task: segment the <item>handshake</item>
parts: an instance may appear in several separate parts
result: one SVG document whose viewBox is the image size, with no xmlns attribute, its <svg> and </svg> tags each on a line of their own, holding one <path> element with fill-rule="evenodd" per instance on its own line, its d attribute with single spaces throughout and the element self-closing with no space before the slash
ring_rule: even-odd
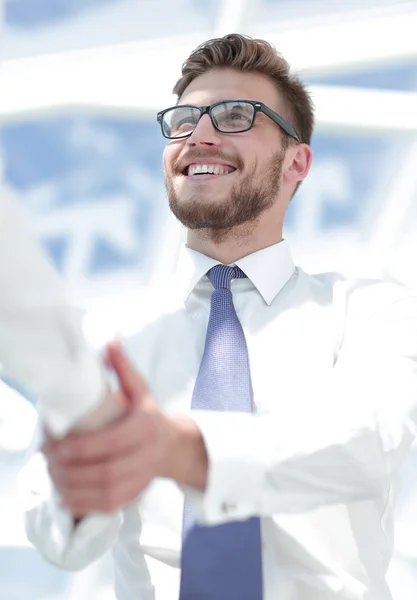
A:
<svg viewBox="0 0 417 600">
<path fill-rule="evenodd" d="M 159 409 L 142 376 L 135 370 L 118 343 L 112 343 L 107 346 L 106 365 L 116 373 L 119 384 L 119 392 L 109 392 L 101 405 L 75 427 L 74 431 L 59 440 L 47 434 L 43 449 L 48 465 L 49 474 L 62 499 L 62 503 L 77 520 L 93 512 L 111 512 L 123 508 L 139 496 L 155 478 L 169 478 L 181 485 L 186 485 L 203 490 L 206 486 L 208 463 L 206 448 L 199 429 L 190 417 L 175 415 L 168 415 Z"/>
<path fill-rule="evenodd" d="M 93 511 L 113 511 L 130 503 L 156 477 L 172 478 L 179 483 L 205 488 L 207 459 L 204 442 L 199 429 L 191 418 L 165 414 L 158 406 L 143 378 L 134 368 L 118 343 L 108 344 L 105 360 L 107 368 L 112 370 L 118 379 L 118 392 L 111 390 L 104 368 L 84 339 L 79 314 L 67 305 L 62 282 L 36 240 L 26 216 L 12 195 L 3 189 L 0 194 L 0 320 L 0 363 L 6 376 L 31 393 L 37 399 L 37 406 L 45 431 L 44 453 L 47 459 L 49 472 L 64 504 L 77 519 Z"/>
<path fill-rule="evenodd" d="M 101 404 L 89 414 L 80 419 L 65 437 L 57 438 L 47 431 L 42 450 L 46 457 L 50 476 L 64 505 L 77 520 L 95 511 L 111 512 L 124 507 L 138 496 L 155 477 L 175 477 L 179 475 L 176 471 L 173 455 L 178 452 L 175 445 L 182 428 L 175 418 L 169 417 L 159 410 L 144 380 L 134 368 L 117 342 L 107 345 L 105 363 L 117 376 L 120 389 L 116 392 L 111 390 L 109 386 Z"/>
</svg>

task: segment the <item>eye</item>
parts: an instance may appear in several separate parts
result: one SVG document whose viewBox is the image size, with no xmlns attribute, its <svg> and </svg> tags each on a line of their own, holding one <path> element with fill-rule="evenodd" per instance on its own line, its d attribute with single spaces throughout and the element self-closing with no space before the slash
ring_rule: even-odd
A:
<svg viewBox="0 0 417 600">
<path fill-rule="evenodd" d="M 178 120 L 173 121 L 171 124 L 171 132 L 175 135 L 179 134 L 184 133 L 193 129 L 196 125 L 198 121 L 196 117 L 189 115 L 190 116 L 185 116 Z"/>
<path fill-rule="evenodd" d="M 179 106 L 171 109 L 166 112 L 163 119 L 163 125 L 164 129 L 169 136 L 182 136 L 191 133 L 197 124 L 200 117 L 200 112 L 197 108 L 189 106 Z"/>
<path fill-rule="evenodd" d="M 193 116 L 189 115 L 190 116 L 185 116 L 177 121 L 173 122 L 171 126 L 173 127 L 171 128 L 178 128 L 182 126 L 183 125 L 189 125 L 187 124 L 195 125 L 197 122 L 197 118 Z"/>
<path fill-rule="evenodd" d="M 231 111 L 224 111 L 216 115 L 216 120 L 219 127 L 227 131 L 232 131 L 238 129 L 245 129 L 249 127 L 253 118 L 240 110 L 235 109 Z"/>
<path fill-rule="evenodd" d="M 236 112 L 230 114 L 230 119 L 233 120 L 239 120 L 248 121 L 248 117 L 246 115 Z"/>
</svg>

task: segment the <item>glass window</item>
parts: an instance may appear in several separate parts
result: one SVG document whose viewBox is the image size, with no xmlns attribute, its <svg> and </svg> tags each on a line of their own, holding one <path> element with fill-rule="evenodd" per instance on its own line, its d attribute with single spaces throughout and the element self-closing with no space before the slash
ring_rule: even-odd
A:
<svg viewBox="0 0 417 600">
<path fill-rule="evenodd" d="M 201 33 L 201 40 L 210 36 L 210 32 L 214 26 L 220 4 L 218 0 L 130 0 L 5 0 L 5 21 L 2 36 L 2 58 L 29 56 L 45 53 L 66 51 L 116 43 L 139 41 L 156 38 L 189 34 L 195 35 Z"/>
</svg>

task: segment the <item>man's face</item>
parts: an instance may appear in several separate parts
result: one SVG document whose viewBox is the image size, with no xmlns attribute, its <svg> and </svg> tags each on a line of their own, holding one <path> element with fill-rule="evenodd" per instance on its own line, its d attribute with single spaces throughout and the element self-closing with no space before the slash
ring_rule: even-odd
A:
<svg viewBox="0 0 417 600">
<path fill-rule="evenodd" d="M 209 115 L 204 115 L 189 138 L 169 141 L 164 152 L 164 174 L 170 207 L 175 216 L 189 229 L 228 230 L 239 225 L 256 221 L 264 211 L 272 207 L 279 195 L 285 151 L 282 145 L 283 135 L 279 127 L 263 113 L 257 113 L 253 127 L 248 131 L 234 134 L 220 133 L 213 127 Z M 178 103 L 203 106 L 226 100 L 243 99 L 260 101 L 282 114 L 279 97 L 273 83 L 261 75 L 241 72 L 230 69 L 214 69 L 194 79 L 186 89 Z M 216 174 L 195 173 L 195 164 L 217 166 Z"/>
</svg>

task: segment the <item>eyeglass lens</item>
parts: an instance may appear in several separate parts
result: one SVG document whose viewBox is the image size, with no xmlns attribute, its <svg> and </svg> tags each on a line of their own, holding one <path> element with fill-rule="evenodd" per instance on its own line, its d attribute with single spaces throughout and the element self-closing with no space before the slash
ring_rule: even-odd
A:
<svg viewBox="0 0 417 600">
<path fill-rule="evenodd" d="M 227 133 L 239 132 L 249 129 L 252 124 L 254 113 L 254 109 L 253 105 L 246 102 L 231 101 L 217 104 L 211 108 L 211 115 L 216 127 L 222 132 Z M 195 128 L 200 118 L 201 113 L 198 108 L 189 106 L 178 106 L 166 112 L 163 119 L 163 127 L 165 135 L 169 137 L 182 137 L 191 134 Z"/>
</svg>

